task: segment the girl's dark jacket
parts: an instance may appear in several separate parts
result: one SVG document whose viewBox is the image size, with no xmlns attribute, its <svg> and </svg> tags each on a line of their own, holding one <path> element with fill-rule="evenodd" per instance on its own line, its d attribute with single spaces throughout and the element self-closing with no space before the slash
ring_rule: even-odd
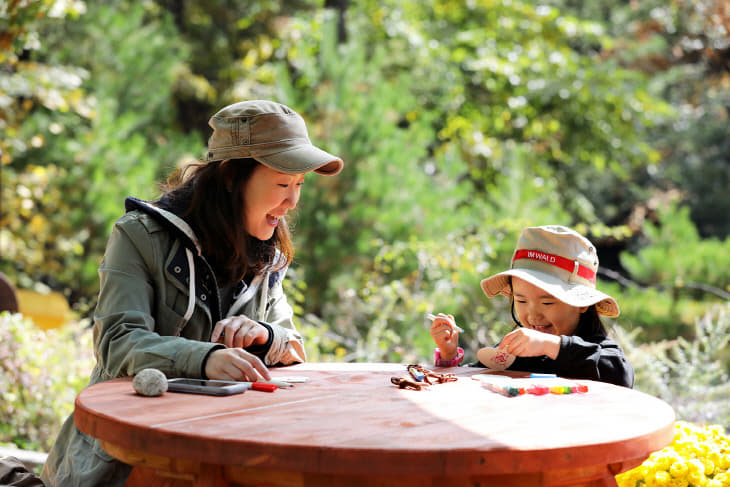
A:
<svg viewBox="0 0 730 487">
<path fill-rule="evenodd" d="M 508 369 L 541 373 L 553 373 L 561 377 L 595 380 L 632 388 L 634 383 L 634 371 L 619 344 L 604 334 L 590 332 L 588 325 L 580 324 L 572 336 L 561 336 L 561 342 L 559 354 L 555 360 L 546 356 L 534 357 L 517 357 Z M 484 366 L 477 362 L 474 366 Z"/>
</svg>

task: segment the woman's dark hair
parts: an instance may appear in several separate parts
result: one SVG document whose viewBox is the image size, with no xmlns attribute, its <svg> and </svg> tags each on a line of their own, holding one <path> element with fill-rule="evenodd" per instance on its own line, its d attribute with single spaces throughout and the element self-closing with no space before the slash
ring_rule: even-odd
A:
<svg viewBox="0 0 730 487">
<path fill-rule="evenodd" d="M 248 234 L 246 230 L 246 216 L 244 210 L 244 186 L 259 163 L 253 159 L 232 159 L 217 162 L 189 164 L 173 173 L 162 186 L 163 195 L 159 203 L 185 220 L 191 227 L 199 239 L 203 254 L 214 269 L 221 285 L 229 285 L 239 281 L 248 273 L 259 273 L 265 270 L 280 270 L 291 263 L 293 256 L 293 247 L 286 219 L 281 218 L 271 238 L 264 242 Z"/>
</svg>

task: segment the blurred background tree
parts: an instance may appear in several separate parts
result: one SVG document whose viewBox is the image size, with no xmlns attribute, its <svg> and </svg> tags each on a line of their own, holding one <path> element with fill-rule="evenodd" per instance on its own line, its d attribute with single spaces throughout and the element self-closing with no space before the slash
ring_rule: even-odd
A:
<svg viewBox="0 0 730 487">
<path fill-rule="evenodd" d="M 314 0 L 244 2 L 177 0 L 115 1 L 47 0 L 32 2 L 12 0 L 0 6 L 0 170 L 0 268 L 18 288 L 60 291 L 82 319 L 92 312 L 98 286 L 96 271 L 113 221 L 122 214 L 125 195 L 155 199 L 159 181 L 180 164 L 198 158 L 210 133 L 206 119 L 223 105 L 243 99 L 268 98 L 287 104 L 304 115 L 314 143 L 344 157 L 346 169 L 335 178 L 309 178 L 293 223 L 297 254 L 286 284 L 312 360 L 429 361 L 432 348 L 424 312 L 452 312 L 466 331 L 463 341 L 471 357 L 479 347 L 494 343 L 511 326 L 507 299 L 486 300 L 478 280 L 507 267 L 519 232 L 524 226 L 556 223 L 572 226 L 596 242 L 602 266 L 599 286 L 618 297 L 623 313 L 609 324 L 636 347 L 696 337 L 696 322 L 730 297 L 728 237 L 730 206 L 727 119 L 730 96 L 730 10 L 722 0 L 577 1 L 573 0 L 518 1 Z M 714 354 L 727 367 L 728 355 Z"/>
</svg>

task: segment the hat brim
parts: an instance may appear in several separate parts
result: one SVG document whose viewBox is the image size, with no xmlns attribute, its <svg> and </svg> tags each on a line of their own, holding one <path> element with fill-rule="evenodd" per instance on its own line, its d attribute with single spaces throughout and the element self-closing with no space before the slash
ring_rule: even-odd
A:
<svg viewBox="0 0 730 487">
<path fill-rule="evenodd" d="M 333 155 L 312 145 L 299 145 L 299 146 L 264 156 L 254 156 L 253 158 L 263 164 L 275 170 L 289 174 L 299 174 L 313 171 L 319 174 L 330 176 L 339 173 L 342 169 L 344 164 L 340 158 Z"/>
<path fill-rule="evenodd" d="M 530 269 L 511 269 L 481 280 L 481 286 L 485 294 L 490 298 L 501 294 L 511 299 L 512 295 L 510 283 L 510 277 L 518 277 L 539 288 L 565 303 L 572 306 L 579 307 L 595 305 L 598 313 L 609 317 L 617 317 L 620 313 L 617 302 L 610 296 L 598 290 L 580 283 L 569 283 L 550 274 Z"/>
</svg>

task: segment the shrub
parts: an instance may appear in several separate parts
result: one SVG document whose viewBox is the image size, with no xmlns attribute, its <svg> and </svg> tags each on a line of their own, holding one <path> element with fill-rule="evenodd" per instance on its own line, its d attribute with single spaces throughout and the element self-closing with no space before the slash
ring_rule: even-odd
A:
<svg viewBox="0 0 730 487">
<path fill-rule="evenodd" d="M 681 338 L 637 345 L 633 343 L 632 335 L 619 328 L 614 330 L 636 372 L 635 388 L 668 402 L 675 410 L 679 419 L 699 423 L 718 423 L 730 426 L 730 377 L 728 373 L 730 354 L 727 346 L 730 339 L 730 303 L 716 306 L 704 316 L 696 321 L 691 339 Z"/>
<path fill-rule="evenodd" d="M 63 421 L 72 412 L 75 396 L 86 384 L 94 363 L 91 330 L 79 322 L 71 322 L 58 329 L 43 331 L 21 315 L 2 312 L 0 316 L 0 414 L 2 418 L 0 429 L 0 444 L 9 444 L 23 449 L 45 451 L 49 449 Z"/>
</svg>

